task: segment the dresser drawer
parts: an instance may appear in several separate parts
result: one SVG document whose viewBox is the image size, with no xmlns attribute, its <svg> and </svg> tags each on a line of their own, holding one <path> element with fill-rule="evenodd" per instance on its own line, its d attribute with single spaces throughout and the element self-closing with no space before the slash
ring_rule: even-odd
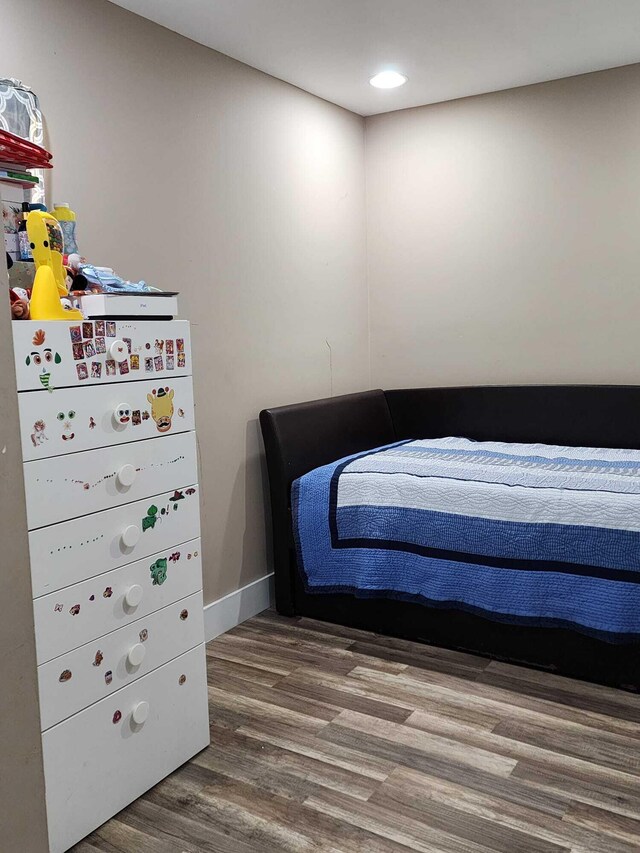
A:
<svg viewBox="0 0 640 853">
<path fill-rule="evenodd" d="M 175 495 L 175 490 L 84 517 L 81 522 L 73 520 L 34 530 L 29 533 L 32 587 L 34 598 L 58 590 L 155 553 L 200 536 L 199 489 L 197 484 L 180 490 L 184 497 L 178 501 L 170 501 Z"/>
<path fill-rule="evenodd" d="M 12 323 L 17 384 L 18 391 L 39 390 L 146 379 L 160 380 L 164 383 L 173 377 L 191 375 L 191 357 L 188 321 L 97 321 L 52 321 L 25 321 Z"/>
<path fill-rule="evenodd" d="M 34 601 L 34 613 L 37 661 L 41 664 L 100 637 L 201 589 L 202 585 L 201 552 L 200 540 L 196 539 L 51 594 L 39 598 Z"/>
<path fill-rule="evenodd" d="M 43 753 L 50 846 L 52 853 L 61 853 L 208 745 L 209 733 L 204 645 L 200 645 L 43 733 Z M 135 723 L 134 716 L 143 719 L 145 707 L 143 703 L 149 703 L 145 722 Z"/>
<path fill-rule="evenodd" d="M 171 509 L 184 498 L 182 488 L 197 480 L 196 444 L 194 431 L 166 437 L 161 441 L 150 439 L 106 448 L 24 463 L 25 494 L 29 530 L 166 492 L 171 488 L 177 489 L 183 497 L 172 500 Z"/>
<path fill-rule="evenodd" d="M 194 409 L 191 377 L 183 377 L 160 384 L 157 380 L 135 382 L 125 387 L 115 384 L 77 389 L 60 389 L 51 394 L 18 394 L 23 460 L 28 461 L 150 438 L 194 430 Z"/>
<path fill-rule="evenodd" d="M 204 637 L 202 592 L 198 592 L 38 667 L 40 706 L 42 729 L 47 729 L 203 642 Z"/>
</svg>

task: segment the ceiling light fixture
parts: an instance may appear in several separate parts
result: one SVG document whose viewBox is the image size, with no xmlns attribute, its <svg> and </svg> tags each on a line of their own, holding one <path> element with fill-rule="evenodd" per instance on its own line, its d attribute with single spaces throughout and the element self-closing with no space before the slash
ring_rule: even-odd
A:
<svg viewBox="0 0 640 853">
<path fill-rule="evenodd" d="M 383 89 L 389 89 L 398 87 L 406 83 L 408 78 L 404 75 L 394 70 L 385 70 L 371 77 L 369 81 L 372 86 Z"/>
</svg>

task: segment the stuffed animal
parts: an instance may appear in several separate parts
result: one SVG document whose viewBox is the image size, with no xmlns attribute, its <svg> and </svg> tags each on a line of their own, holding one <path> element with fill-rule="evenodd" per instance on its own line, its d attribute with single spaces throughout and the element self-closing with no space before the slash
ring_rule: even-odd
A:
<svg viewBox="0 0 640 853">
<path fill-rule="evenodd" d="M 9 291 L 12 319 L 19 320 L 28 320 L 30 317 L 30 309 L 28 297 L 25 290 L 17 288 Z"/>
</svg>

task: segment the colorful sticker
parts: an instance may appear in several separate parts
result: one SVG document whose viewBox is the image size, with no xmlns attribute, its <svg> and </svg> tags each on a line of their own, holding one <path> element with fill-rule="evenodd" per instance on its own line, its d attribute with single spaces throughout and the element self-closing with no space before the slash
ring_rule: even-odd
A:
<svg viewBox="0 0 640 853">
<path fill-rule="evenodd" d="M 174 409 L 173 403 L 174 391 L 168 387 L 163 388 L 153 389 L 152 394 L 147 394 L 147 399 L 151 406 L 151 415 L 156 423 L 157 431 L 163 433 L 169 431 L 171 428 Z"/>
<path fill-rule="evenodd" d="M 154 345 L 155 351 L 157 355 L 161 355 L 163 351 L 164 347 L 164 340 L 156 339 Z"/>
<path fill-rule="evenodd" d="M 80 608 L 80 604 L 75 604 L 70 608 L 69 612 L 72 616 L 76 616 L 80 612 L 81 606 Z"/>
<path fill-rule="evenodd" d="M 89 429 L 93 429 L 96 427 L 96 423 L 93 417 L 90 416 L 89 421 Z"/>
<path fill-rule="evenodd" d="M 84 348 L 82 343 L 72 343 L 72 349 L 73 359 L 77 361 L 84 359 Z"/>
<path fill-rule="evenodd" d="M 127 347 L 128 354 L 130 355 L 132 352 L 132 342 L 131 338 L 123 337 L 123 341 Z"/>
<path fill-rule="evenodd" d="M 178 417 L 183 418 L 185 417 L 185 413 L 183 409 L 181 408 L 179 408 L 177 414 L 178 412 Z"/>
<path fill-rule="evenodd" d="M 147 516 L 142 519 L 142 530 L 143 532 L 149 528 L 154 529 L 157 519 L 158 508 L 153 504 L 147 511 Z"/>
<path fill-rule="evenodd" d="M 166 360 L 166 366 L 167 370 L 174 370 L 175 366 L 174 356 L 172 355 L 167 355 Z"/>
<path fill-rule="evenodd" d="M 102 354 L 106 353 L 106 343 L 104 337 L 96 337 L 94 342 L 96 353 Z"/>
<path fill-rule="evenodd" d="M 54 607 L 54 612 L 62 612 L 63 610 L 63 604 L 59 603 L 56 603 Z"/>
<path fill-rule="evenodd" d="M 113 675 L 111 670 L 107 670 L 109 671 L 106 671 L 104 677 L 106 685 L 110 685 L 112 683 Z"/>
<path fill-rule="evenodd" d="M 54 387 L 50 384 L 51 374 L 49 366 L 52 362 L 56 364 L 60 364 L 62 360 L 58 352 L 54 353 L 50 347 L 45 347 L 41 352 L 34 350 L 26 357 L 25 362 L 28 367 L 32 364 L 40 370 L 38 378 L 43 387 L 50 392 Z M 41 346 L 45 340 L 45 332 L 41 329 L 35 332 L 32 341 L 33 346 Z"/>
<path fill-rule="evenodd" d="M 180 618 L 183 622 L 184 621 L 188 618 L 188 611 L 187 609 L 183 609 L 180 614 Z"/>
<path fill-rule="evenodd" d="M 153 372 L 154 370 L 154 359 L 149 357 L 150 358 L 145 358 L 145 372 Z"/>
<path fill-rule="evenodd" d="M 169 561 L 173 562 L 177 562 L 180 558 L 180 553 L 178 550 L 177 552 L 173 552 L 169 557 Z"/>
<path fill-rule="evenodd" d="M 61 673 L 59 677 L 59 682 L 64 683 L 64 682 L 68 682 L 72 677 L 72 672 L 68 669 L 64 669 Z"/>
<path fill-rule="evenodd" d="M 113 321 L 106 321 L 106 337 L 116 337 L 116 323 Z"/>
<path fill-rule="evenodd" d="M 87 321 L 82 323 L 82 334 L 83 338 L 94 338 L 94 331 L 93 322 Z"/>
<path fill-rule="evenodd" d="M 69 330 L 72 343 L 81 343 L 82 339 L 82 332 L 80 326 L 71 326 Z"/>
<path fill-rule="evenodd" d="M 33 446 L 37 447 L 49 438 L 45 434 L 46 425 L 43 420 L 39 420 L 34 423 L 32 432 L 30 436 Z"/>
<path fill-rule="evenodd" d="M 184 348 L 184 339 L 177 339 L 176 342 L 176 348 L 178 353 L 184 353 L 185 349 Z"/>
<path fill-rule="evenodd" d="M 97 361 L 93 361 L 91 364 L 91 375 L 92 379 L 100 379 L 102 371 L 102 366 L 101 362 Z"/>
<path fill-rule="evenodd" d="M 125 360 L 119 363 L 119 371 L 121 375 L 124 375 L 129 373 L 129 366 L 128 362 Z"/>
<path fill-rule="evenodd" d="M 101 650 L 97 650 L 94 657 L 93 666 L 98 668 L 101 664 L 104 658 L 103 654 Z"/>
<path fill-rule="evenodd" d="M 156 371 L 161 371 L 164 369 L 162 356 L 158 355 L 156 356 L 155 356 L 153 360 L 154 364 L 154 367 Z"/>
<path fill-rule="evenodd" d="M 105 320 L 96 320 L 95 323 L 95 333 L 96 337 L 100 336 L 104 337 L 105 333 Z"/>
<path fill-rule="evenodd" d="M 130 357 L 130 366 L 131 370 L 139 370 L 140 366 L 140 360 L 139 355 L 133 353 Z"/>
<path fill-rule="evenodd" d="M 185 353 L 181 352 L 183 353 L 178 353 L 177 358 L 177 364 L 178 368 L 184 368 L 186 365 L 186 360 Z"/>
<path fill-rule="evenodd" d="M 150 567 L 150 571 L 153 585 L 161 585 L 167 580 L 167 558 L 158 558 Z"/>
<path fill-rule="evenodd" d="M 132 415 L 132 422 L 133 426 L 137 426 L 141 424 L 141 414 L 140 410 L 133 410 Z"/>
<path fill-rule="evenodd" d="M 145 410 L 142 413 L 142 420 L 145 421 L 149 420 L 150 416 L 149 412 Z"/>
<path fill-rule="evenodd" d="M 187 678 L 185 674 L 181 674 L 178 680 L 178 682 L 179 686 L 183 686 L 186 682 Z"/>
<path fill-rule="evenodd" d="M 88 378 L 88 370 L 87 366 L 85 362 L 82 362 L 78 364 L 77 363 L 76 367 L 78 378 L 80 381 L 84 380 Z"/>
<path fill-rule="evenodd" d="M 108 586 L 109 587 L 106 587 L 103 593 L 103 597 L 105 598 L 109 598 L 112 596 L 113 592 L 112 587 Z"/>
<path fill-rule="evenodd" d="M 120 710 L 116 710 L 113 715 L 112 722 L 115 724 L 119 723 L 122 718 L 122 714 Z"/>
<path fill-rule="evenodd" d="M 58 412 L 57 419 L 64 422 L 63 429 L 61 436 L 63 441 L 69 441 L 74 439 L 75 433 L 72 428 L 72 421 L 75 417 L 76 414 L 74 410 L 70 410 L 68 413 L 62 412 Z"/>
<path fill-rule="evenodd" d="M 105 361 L 105 370 L 107 376 L 116 376 L 116 364 L 115 360 L 109 359 Z"/>
<path fill-rule="evenodd" d="M 170 501 L 175 503 L 184 499 L 184 495 L 183 491 L 179 490 L 175 490 L 173 496 L 169 499 Z"/>
<path fill-rule="evenodd" d="M 94 345 L 92 341 L 85 341 L 84 346 L 84 350 L 86 358 L 91 358 L 95 356 L 96 352 Z"/>
<path fill-rule="evenodd" d="M 139 638 L 141 643 L 145 643 L 148 638 L 148 630 L 146 629 L 142 629 L 139 634 Z"/>
<path fill-rule="evenodd" d="M 192 487 L 189 488 L 185 490 L 185 494 L 188 496 L 191 496 L 195 494 L 196 493 L 196 489 Z"/>
</svg>

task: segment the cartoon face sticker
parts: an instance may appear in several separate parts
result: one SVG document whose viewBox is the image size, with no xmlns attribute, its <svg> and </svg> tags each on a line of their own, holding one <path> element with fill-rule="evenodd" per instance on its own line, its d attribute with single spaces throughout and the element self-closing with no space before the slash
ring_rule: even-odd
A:
<svg viewBox="0 0 640 853">
<path fill-rule="evenodd" d="M 46 426 L 44 420 L 39 420 L 34 423 L 32 432 L 30 437 L 34 447 L 38 447 L 40 445 L 46 440 L 48 440 L 45 431 Z"/>
<path fill-rule="evenodd" d="M 75 410 L 70 410 L 66 413 L 63 411 L 58 412 L 57 416 L 57 420 L 63 423 L 62 441 L 68 441 L 73 440 L 75 436 L 75 433 L 72 428 L 72 422 L 75 418 L 76 414 Z"/>
<path fill-rule="evenodd" d="M 125 405 L 121 405 L 116 408 L 115 412 L 115 416 L 116 422 L 120 424 L 125 425 L 129 423 L 131 419 L 131 408 Z"/>
<path fill-rule="evenodd" d="M 25 362 L 27 366 L 34 365 L 38 370 L 40 382 L 45 389 L 49 390 L 53 390 L 50 384 L 52 364 L 60 364 L 62 359 L 58 353 L 53 351 L 49 346 L 44 348 L 34 349 L 26 358 Z M 38 330 L 34 335 L 32 343 L 36 346 L 41 346 L 45 341 L 45 334 L 42 330 Z"/>
<path fill-rule="evenodd" d="M 173 403 L 174 391 L 167 387 L 153 390 L 152 394 L 148 394 L 147 398 L 151 406 L 151 415 L 156 423 L 157 430 L 162 433 L 169 431 L 171 428 L 174 409 Z"/>
</svg>

